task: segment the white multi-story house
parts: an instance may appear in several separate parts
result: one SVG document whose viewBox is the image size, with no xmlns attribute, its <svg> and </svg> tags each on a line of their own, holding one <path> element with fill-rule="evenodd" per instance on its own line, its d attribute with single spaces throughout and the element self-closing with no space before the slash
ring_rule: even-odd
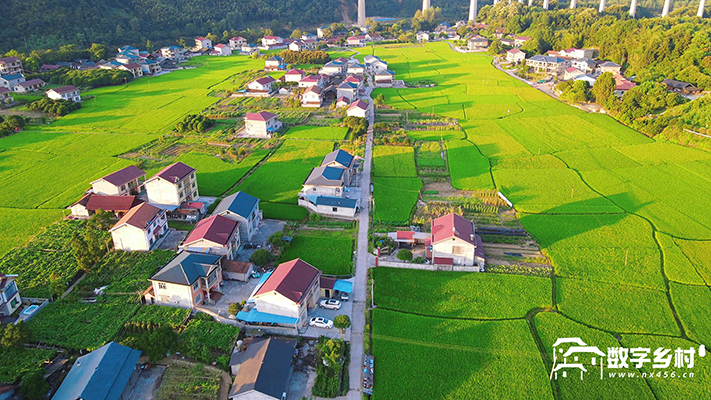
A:
<svg viewBox="0 0 711 400">
<path fill-rule="evenodd" d="M 223 44 L 218 44 L 214 46 L 214 52 L 213 54 L 220 56 L 228 56 L 232 54 L 232 49 L 229 45 Z"/>
<path fill-rule="evenodd" d="M 278 45 L 283 44 L 283 38 L 282 38 L 278 36 L 265 36 L 261 39 L 262 45 L 262 46 L 266 47 Z"/>
<path fill-rule="evenodd" d="M 247 113 L 244 118 L 245 128 L 246 133 L 251 136 L 269 138 L 283 126 L 277 115 L 269 112 L 263 111 L 258 113 Z"/>
<path fill-rule="evenodd" d="M 508 62 L 517 63 L 524 61 L 526 57 L 526 53 L 517 48 L 509 49 L 506 53 L 506 59 Z"/>
<path fill-rule="evenodd" d="M 268 94 L 272 92 L 272 85 L 276 80 L 270 76 L 266 76 L 255 80 L 248 83 L 247 90 L 249 92 L 263 93 Z"/>
<path fill-rule="evenodd" d="M 161 239 L 167 234 L 168 230 L 166 214 L 165 210 L 156 207 L 147 203 L 143 203 L 130 209 L 110 230 L 111 232 L 115 250 L 132 251 L 150 251 L 156 244 Z"/>
<path fill-rule="evenodd" d="M 475 232 L 474 224 L 470 221 L 458 215 L 452 213 L 435 219 L 431 223 L 431 237 L 426 244 L 428 248 L 427 253 L 427 257 L 436 265 L 461 266 L 470 267 L 477 272 L 483 270 L 485 262 L 481 238 Z"/>
<path fill-rule="evenodd" d="M 314 168 L 306 180 L 298 197 L 298 204 L 315 213 L 332 216 L 351 218 L 355 216 L 359 206 L 359 198 L 353 198 L 349 195 L 347 187 L 357 170 L 356 158 L 345 151 L 338 149 L 326 155 L 323 160 L 320 167 Z"/>
<path fill-rule="evenodd" d="M 297 83 L 303 79 L 305 75 L 305 71 L 298 69 L 292 69 L 285 73 L 284 77 L 284 81 L 287 82 L 297 82 Z"/>
<path fill-rule="evenodd" d="M 240 36 L 236 37 L 234 37 L 230 38 L 228 43 L 232 50 L 240 50 L 243 46 L 247 44 L 247 40 L 244 38 Z"/>
<path fill-rule="evenodd" d="M 147 194 L 148 202 L 152 204 L 178 206 L 183 202 L 197 200 L 199 195 L 195 169 L 181 162 L 177 162 L 165 168 L 149 179 L 144 184 Z"/>
<path fill-rule="evenodd" d="M 112 196 L 125 195 L 136 195 L 144 190 L 145 172 L 136 166 L 131 165 L 91 182 L 93 193 L 101 195 L 108 195 Z"/>
<path fill-rule="evenodd" d="M 559 57 L 539 55 L 536 55 L 526 60 L 526 65 L 531 67 L 536 72 L 557 76 L 562 74 L 567 67 L 571 66 L 569 61 Z"/>
<path fill-rule="evenodd" d="M 213 46 L 212 40 L 204 37 L 199 37 L 195 38 L 195 47 L 199 49 L 211 49 Z"/>
<path fill-rule="evenodd" d="M 31 79 L 31 80 L 18 83 L 14 84 L 13 90 L 18 93 L 24 93 L 33 92 L 38 90 L 45 85 L 44 81 L 40 79 Z"/>
<path fill-rule="evenodd" d="M 193 309 L 204 304 L 214 304 L 211 294 L 220 292 L 220 287 L 223 283 L 222 270 L 222 264 L 223 256 L 211 254 L 201 254 L 184 251 L 177 255 L 149 279 L 151 286 L 143 295 L 148 304 L 159 304 L 177 307 Z"/>
<path fill-rule="evenodd" d="M 12 275 L 0 274 L 0 316 L 10 316 L 21 306 L 22 302 L 15 280 L 18 275 L 14 274 Z"/>
<path fill-rule="evenodd" d="M 80 92 L 76 87 L 72 85 L 51 89 L 46 92 L 47 97 L 54 100 L 70 100 L 76 102 L 81 102 Z"/>
<path fill-rule="evenodd" d="M 0 75 L 0 87 L 4 87 L 10 90 L 13 90 L 14 86 L 19 83 L 25 82 L 24 75 L 17 73 L 12 74 Z"/>
<path fill-rule="evenodd" d="M 323 89 L 319 86 L 312 86 L 307 88 L 302 95 L 301 103 L 303 107 L 314 107 L 319 108 L 322 104 L 322 93 Z"/>
<path fill-rule="evenodd" d="M 187 50 L 183 48 L 178 46 L 173 45 L 171 46 L 164 47 L 160 49 L 162 57 L 174 60 L 174 61 L 179 62 L 184 61 L 186 57 Z"/>
<path fill-rule="evenodd" d="M 240 236 L 242 241 L 249 241 L 258 231 L 259 225 L 263 218 L 263 214 L 259 207 L 259 199 L 243 191 L 239 191 L 224 198 L 213 211 L 213 215 L 219 215 L 233 220 L 239 222 Z"/>
<path fill-rule="evenodd" d="M 352 116 L 364 118 L 367 118 L 368 114 L 369 104 L 361 100 L 359 100 L 352 103 L 349 107 L 347 111 L 347 116 Z"/>
<path fill-rule="evenodd" d="M 0 75 L 11 74 L 21 74 L 23 69 L 22 63 L 20 59 L 16 57 L 5 57 L 0 59 Z"/>
<path fill-rule="evenodd" d="M 302 78 L 299 82 L 299 88 L 306 88 L 317 85 L 323 88 L 325 85 L 325 81 L 323 76 L 319 74 L 315 75 L 309 75 Z"/>
<path fill-rule="evenodd" d="M 375 56 L 371 55 L 367 55 L 364 59 L 364 63 L 366 68 L 366 72 L 370 74 L 374 74 L 388 69 L 388 63 Z"/>
<path fill-rule="evenodd" d="M 214 215 L 198 222 L 180 247 L 182 249 L 191 252 L 207 254 L 214 254 L 224 256 L 229 260 L 235 259 L 240 245 L 239 222 L 229 218 L 219 215 Z"/>
</svg>

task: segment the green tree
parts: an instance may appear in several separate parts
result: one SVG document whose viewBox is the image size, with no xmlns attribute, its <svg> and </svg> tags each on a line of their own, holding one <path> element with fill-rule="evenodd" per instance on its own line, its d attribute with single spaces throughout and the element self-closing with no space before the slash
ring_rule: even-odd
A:
<svg viewBox="0 0 711 400">
<path fill-rule="evenodd" d="M 22 321 L 21 321 L 16 324 L 8 324 L 4 330 L 2 336 L 0 340 L 0 344 L 4 347 L 21 347 L 29 341 L 30 336 L 30 332 Z"/>
<path fill-rule="evenodd" d="M 296 29 L 291 33 L 290 38 L 297 39 L 301 38 L 301 37 L 303 34 L 301 30 L 297 29 Z"/>
<path fill-rule="evenodd" d="M 49 284 L 50 292 L 57 297 L 59 297 L 65 293 L 66 289 L 66 284 L 62 281 L 61 277 L 54 272 L 52 272 L 50 276 L 50 282 Z"/>
<path fill-rule="evenodd" d="M 609 106 L 615 99 L 614 91 L 616 86 L 616 82 L 612 73 L 608 72 L 605 72 L 597 79 L 592 88 L 592 94 L 596 102 L 608 109 L 613 108 Z"/>
<path fill-rule="evenodd" d="M 241 311 L 243 307 L 242 304 L 235 302 L 237 303 L 231 303 L 228 308 L 228 312 L 233 315 L 237 315 L 237 313 Z"/>
<path fill-rule="evenodd" d="M 268 240 L 268 244 L 269 243 L 278 248 L 280 248 L 284 246 L 283 235 L 283 231 L 279 231 L 269 236 Z"/>
<path fill-rule="evenodd" d="M 23 117 L 16 115 L 11 115 L 6 117 L 5 124 L 6 126 L 12 129 L 18 128 L 22 129 L 25 125 L 25 120 Z"/>
<path fill-rule="evenodd" d="M 150 360 L 154 362 L 165 358 L 168 352 L 173 351 L 178 340 L 178 335 L 168 326 L 160 326 L 153 331 L 145 333 L 142 337 L 143 341 L 139 345 Z"/>
<path fill-rule="evenodd" d="M 272 261 L 273 257 L 271 253 L 265 249 L 258 249 L 251 255 L 250 260 L 251 262 L 260 267 L 262 267 Z"/>
<path fill-rule="evenodd" d="M 494 39 L 491 43 L 488 49 L 488 53 L 493 55 L 497 55 L 502 53 L 504 50 L 503 46 L 500 40 L 496 39 Z"/>
<path fill-rule="evenodd" d="M 351 326 L 351 321 L 350 319 L 347 315 L 343 314 L 335 317 L 333 321 L 334 325 L 334 327 L 340 330 L 342 334 L 346 331 L 345 330 Z"/>
<path fill-rule="evenodd" d="M 44 399 L 50 387 L 44 379 L 42 370 L 37 369 L 24 375 L 21 382 L 20 395 L 27 400 L 40 400 Z"/>
<path fill-rule="evenodd" d="M 90 219 L 87 223 L 87 229 L 106 230 L 113 226 L 113 213 L 99 209 Z"/>
<path fill-rule="evenodd" d="M 400 260 L 405 261 L 410 261 L 413 259 L 413 255 L 411 251 L 407 249 L 400 249 L 397 254 L 397 258 Z"/>
</svg>

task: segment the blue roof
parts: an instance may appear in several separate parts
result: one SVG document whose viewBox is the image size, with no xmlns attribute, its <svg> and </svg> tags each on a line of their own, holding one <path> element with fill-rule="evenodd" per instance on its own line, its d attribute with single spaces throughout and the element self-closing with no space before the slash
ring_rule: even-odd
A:
<svg viewBox="0 0 711 400">
<path fill-rule="evenodd" d="M 74 400 L 78 399 L 91 400 L 119 400 L 138 362 L 141 352 L 111 341 L 102 347 L 88 354 L 78 358 L 70 371 L 51 400 Z"/>
<path fill-rule="evenodd" d="M 333 167 L 325 167 L 323 171 L 322 176 L 329 180 L 339 180 L 343 174 L 345 170 L 345 169 Z"/>
<path fill-rule="evenodd" d="M 213 214 L 217 215 L 227 211 L 229 211 L 242 217 L 248 219 L 253 210 L 258 204 L 260 200 L 257 198 L 243 191 L 239 191 L 223 199 L 216 208 Z"/>
<path fill-rule="evenodd" d="M 336 153 L 335 157 L 335 161 L 344 166 L 350 166 L 351 163 L 354 157 L 349 153 L 340 149 Z"/>
<path fill-rule="evenodd" d="M 5 75 L 2 75 L 0 76 L 1 78 L 9 81 L 9 80 L 13 80 L 23 78 L 23 75 L 21 74 L 9 74 Z"/>
<path fill-rule="evenodd" d="M 192 253 L 184 251 L 175 257 L 149 279 L 153 280 L 172 283 L 183 285 L 191 285 L 201 277 L 207 277 L 213 267 L 217 265 L 221 257 L 218 255 Z"/>
<path fill-rule="evenodd" d="M 257 308 L 253 308 L 248 312 L 238 312 L 237 319 L 250 323 L 265 323 L 288 324 L 294 324 L 294 325 L 298 323 L 298 319 L 293 317 L 289 317 L 280 315 L 261 312 L 257 311 Z"/>
<path fill-rule="evenodd" d="M 334 285 L 333 289 L 342 292 L 348 293 L 352 293 L 353 283 L 345 280 L 337 279 L 334 284 Z"/>
<path fill-rule="evenodd" d="M 356 208 L 357 204 L 357 200 L 353 199 L 337 197 L 325 196 L 319 196 L 316 200 L 315 204 L 320 205 L 336 207 L 352 208 L 352 209 Z"/>
</svg>

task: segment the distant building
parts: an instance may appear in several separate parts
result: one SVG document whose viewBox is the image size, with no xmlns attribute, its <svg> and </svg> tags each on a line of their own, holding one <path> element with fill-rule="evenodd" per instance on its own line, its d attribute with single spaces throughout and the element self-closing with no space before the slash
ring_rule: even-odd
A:
<svg viewBox="0 0 711 400">
<path fill-rule="evenodd" d="M 257 113 L 247 113 L 244 118 L 245 126 L 245 130 L 248 135 L 258 137 L 269 138 L 281 128 L 282 124 L 277 115 L 266 111 L 264 111 Z"/>
<path fill-rule="evenodd" d="M 366 72 L 373 74 L 384 71 L 388 69 L 388 63 L 375 56 L 371 55 L 367 55 L 364 59 L 364 63 L 366 68 Z"/>
<path fill-rule="evenodd" d="M 426 42 L 430 40 L 430 37 L 429 33 L 420 31 L 416 34 L 416 38 L 417 42 Z"/>
<path fill-rule="evenodd" d="M 337 75 L 344 74 L 346 66 L 345 63 L 339 61 L 333 60 L 323 65 L 323 66 L 319 72 L 324 75 L 332 76 Z"/>
<path fill-rule="evenodd" d="M 32 80 L 16 83 L 13 88 L 14 92 L 20 93 L 24 93 L 33 92 L 38 90 L 46 85 L 44 81 L 40 79 L 32 79 Z"/>
<path fill-rule="evenodd" d="M 51 89 L 46 92 L 47 97 L 54 100 L 70 100 L 76 102 L 81 102 L 81 99 L 79 91 L 75 86 L 69 85 L 62 87 Z"/>
<path fill-rule="evenodd" d="M 153 249 L 154 245 L 168 233 L 166 211 L 146 203 L 142 203 L 130 209 L 110 230 L 111 232 L 115 250 L 132 251 L 149 251 Z"/>
<path fill-rule="evenodd" d="M 301 101 L 302 107 L 321 107 L 323 99 L 322 98 L 322 93 L 323 89 L 319 86 L 312 86 L 307 88 L 302 95 L 302 99 Z"/>
<path fill-rule="evenodd" d="M 228 56 L 232 54 L 232 49 L 229 45 L 223 44 L 218 44 L 214 46 L 214 53 L 212 54 L 219 56 Z"/>
<path fill-rule="evenodd" d="M 140 64 L 136 63 L 127 63 L 129 64 L 124 64 L 118 67 L 118 69 L 126 71 L 131 72 L 134 78 L 138 78 L 143 76 L 143 70 Z"/>
<path fill-rule="evenodd" d="M 99 210 L 113 213 L 115 217 L 120 218 L 122 217 L 133 208 L 143 202 L 137 196 L 131 195 L 115 195 L 113 196 L 90 193 L 83 196 L 79 201 L 68 207 L 71 211 L 71 215 L 76 218 L 84 219 L 88 219 Z"/>
<path fill-rule="evenodd" d="M 474 51 L 485 50 L 488 48 L 489 44 L 489 40 L 483 36 L 477 35 L 468 40 L 468 46 L 469 50 Z"/>
<path fill-rule="evenodd" d="M 346 39 L 346 45 L 349 47 L 364 47 L 366 44 L 366 40 L 365 36 L 361 35 L 357 35 L 359 36 L 351 36 Z"/>
<path fill-rule="evenodd" d="M 240 50 L 243 46 L 247 44 L 247 40 L 244 38 L 240 36 L 236 37 L 230 38 L 228 43 L 232 50 Z"/>
<path fill-rule="evenodd" d="M 586 74 L 593 74 L 597 67 L 597 62 L 588 58 L 575 58 L 570 61 L 571 66 L 576 68 Z"/>
<path fill-rule="evenodd" d="M 265 76 L 265 77 L 257 79 L 248 83 L 247 88 L 247 92 L 257 92 L 267 94 L 273 92 L 272 85 L 276 80 L 270 76 Z"/>
<path fill-rule="evenodd" d="M 365 73 L 365 65 L 357 63 L 349 63 L 347 66 L 346 73 L 350 75 L 352 74 L 355 75 L 364 75 Z"/>
<path fill-rule="evenodd" d="M 636 83 L 629 81 L 627 78 L 620 74 L 615 74 L 614 76 L 616 84 L 615 88 L 614 93 L 619 97 L 623 96 L 626 92 L 636 86 Z"/>
<path fill-rule="evenodd" d="M 314 86 L 319 86 L 323 88 L 325 85 L 325 81 L 323 76 L 319 74 L 320 75 L 309 75 L 302 78 L 299 82 L 299 88 L 306 88 Z"/>
<path fill-rule="evenodd" d="M 284 77 L 284 81 L 287 82 L 297 82 L 297 83 L 303 79 L 305 75 L 305 71 L 298 69 L 292 69 L 285 73 Z"/>
<path fill-rule="evenodd" d="M 702 91 L 701 89 L 689 83 L 675 80 L 671 79 L 666 79 L 661 82 L 667 86 L 667 90 L 687 94 L 696 94 Z"/>
<path fill-rule="evenodd" d="M 161 56 L 165 58 L 171 59 L 177 62 L 181 62 L 185 60 L 186 56 L 187 50 L 181 47 L 173 45 L 173 46 L 164 47 L 160 49 Z"/>
<path fill-rule="evenodd" d="M 563 76 L 563 80 L 573 80 L 579 76 L 584 75 L 584 73 L 578 69 L 574 67 L 570 67 L 566 69 L 565 70 Z"/>
<path fill-rule="evenodd" d="M 392 87 L 394 80 L 395 72 L 391 70 L 382 70 L 374 74 L 374 78 L 376 87 Z"/>
<path fill-rule="evenodd" d="M 197 200 L 199 196 L 195 169 L 181 162 L 178 162 L 166 167 L 145 182 L 145 187 L 149 203 L 164 206 L 177 206 L 186 201 L 190 201 Z"/>
<path fill-rule="evenodd" d="M 213 45 L 212 40 L 204 37 L 198 37 L 196 38 L 195 39 L 195 47 L 199 49 L 212 49 Z"/>
<path fill-rule="evenodd" d="M 562 50 L 558 52 L 560 57 L 577 58 L 585 58 L 589 59 L 593 58 L 594 53 L 594 49 L 587 49 L 567 48 L 569 49 Z"/>
<path fill-rule="evenodd" d="M 19 73 L 12 74 L 0 75 L 0 87 L 3 87 L 12 90 L 16 84 L 26 81 L 23 75 Z"/>
<path fill-rule="evenodd" d="M 123 392 L 129 385 L 133 385 L 137 382 L 140 372 L 138 362 L 141 352 L 114 342 L 110 342 L 100 348 L 78 358 L 53 396 L 51 400 L 124 400 Z"/>
<path fill-rule="evenodd" d="M 607 72 L 611 72 L 613 74 L 620 74 L 621 72 L 621 65 L 618 64 L 610 61 L 606 61 L 599 64 L 598 65 L 598 69 L 600 74 Z"/>
<path fill-rule="evenodd" d="M 515 63 L 519 63 L 524 61 L 526 57 L 526 53 L 516 48 L 513 49 L 509 50 L 508 50 L 506 54 L 506 59 L 508 62 Z"/>
<path fill-rule="evenodd" d="M 284 39 L 278 36 L 265 36 L 261 39 L 262 45 L 262 46 L 267 47 L 284 44 Z"/>
<path fill-rule="evenodd" d="M 10 316 L 21 306 L 22 302 L 15 280 L 18 275 L 14 274 L 4 274 L 0 273 L 0 300 L 3 304 L 0 304 L 0 316 Z"/>
<path fill-rule="evenodd" d="M 519 36 L 514 38 L 514 46 L 516 47 L 520 47 L 524 45 L 528 40 L 531 40 L 531 37 Z"/>
<path fill-rule="evenodd" d="M 16 57 L 5 57 L 0 59 L 0 75 L 13 74 L 20 74 L 23 72 L 23 68 L 22 63 L 20 59 Z"/>
<path fill-rule="evenodd" d="M 537 55 L 526 60 L 526 65 L 530 66 L 534 71 L 534 72 L 557 76 L 562 74 L 570 65 L 568 61 L 559 57 Z"/>
</svg>

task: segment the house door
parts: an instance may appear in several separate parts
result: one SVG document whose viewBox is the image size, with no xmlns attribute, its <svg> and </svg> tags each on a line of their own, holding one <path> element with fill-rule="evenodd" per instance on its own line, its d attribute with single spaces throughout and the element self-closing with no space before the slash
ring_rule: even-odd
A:
<svg viewBox="0 0 711 400">
<path fill-rule="evenodd" d="M 330 298 L 331 298 L 331 290 L 327 289 L 325 291 L 325 297 Z"/>
</svg>

